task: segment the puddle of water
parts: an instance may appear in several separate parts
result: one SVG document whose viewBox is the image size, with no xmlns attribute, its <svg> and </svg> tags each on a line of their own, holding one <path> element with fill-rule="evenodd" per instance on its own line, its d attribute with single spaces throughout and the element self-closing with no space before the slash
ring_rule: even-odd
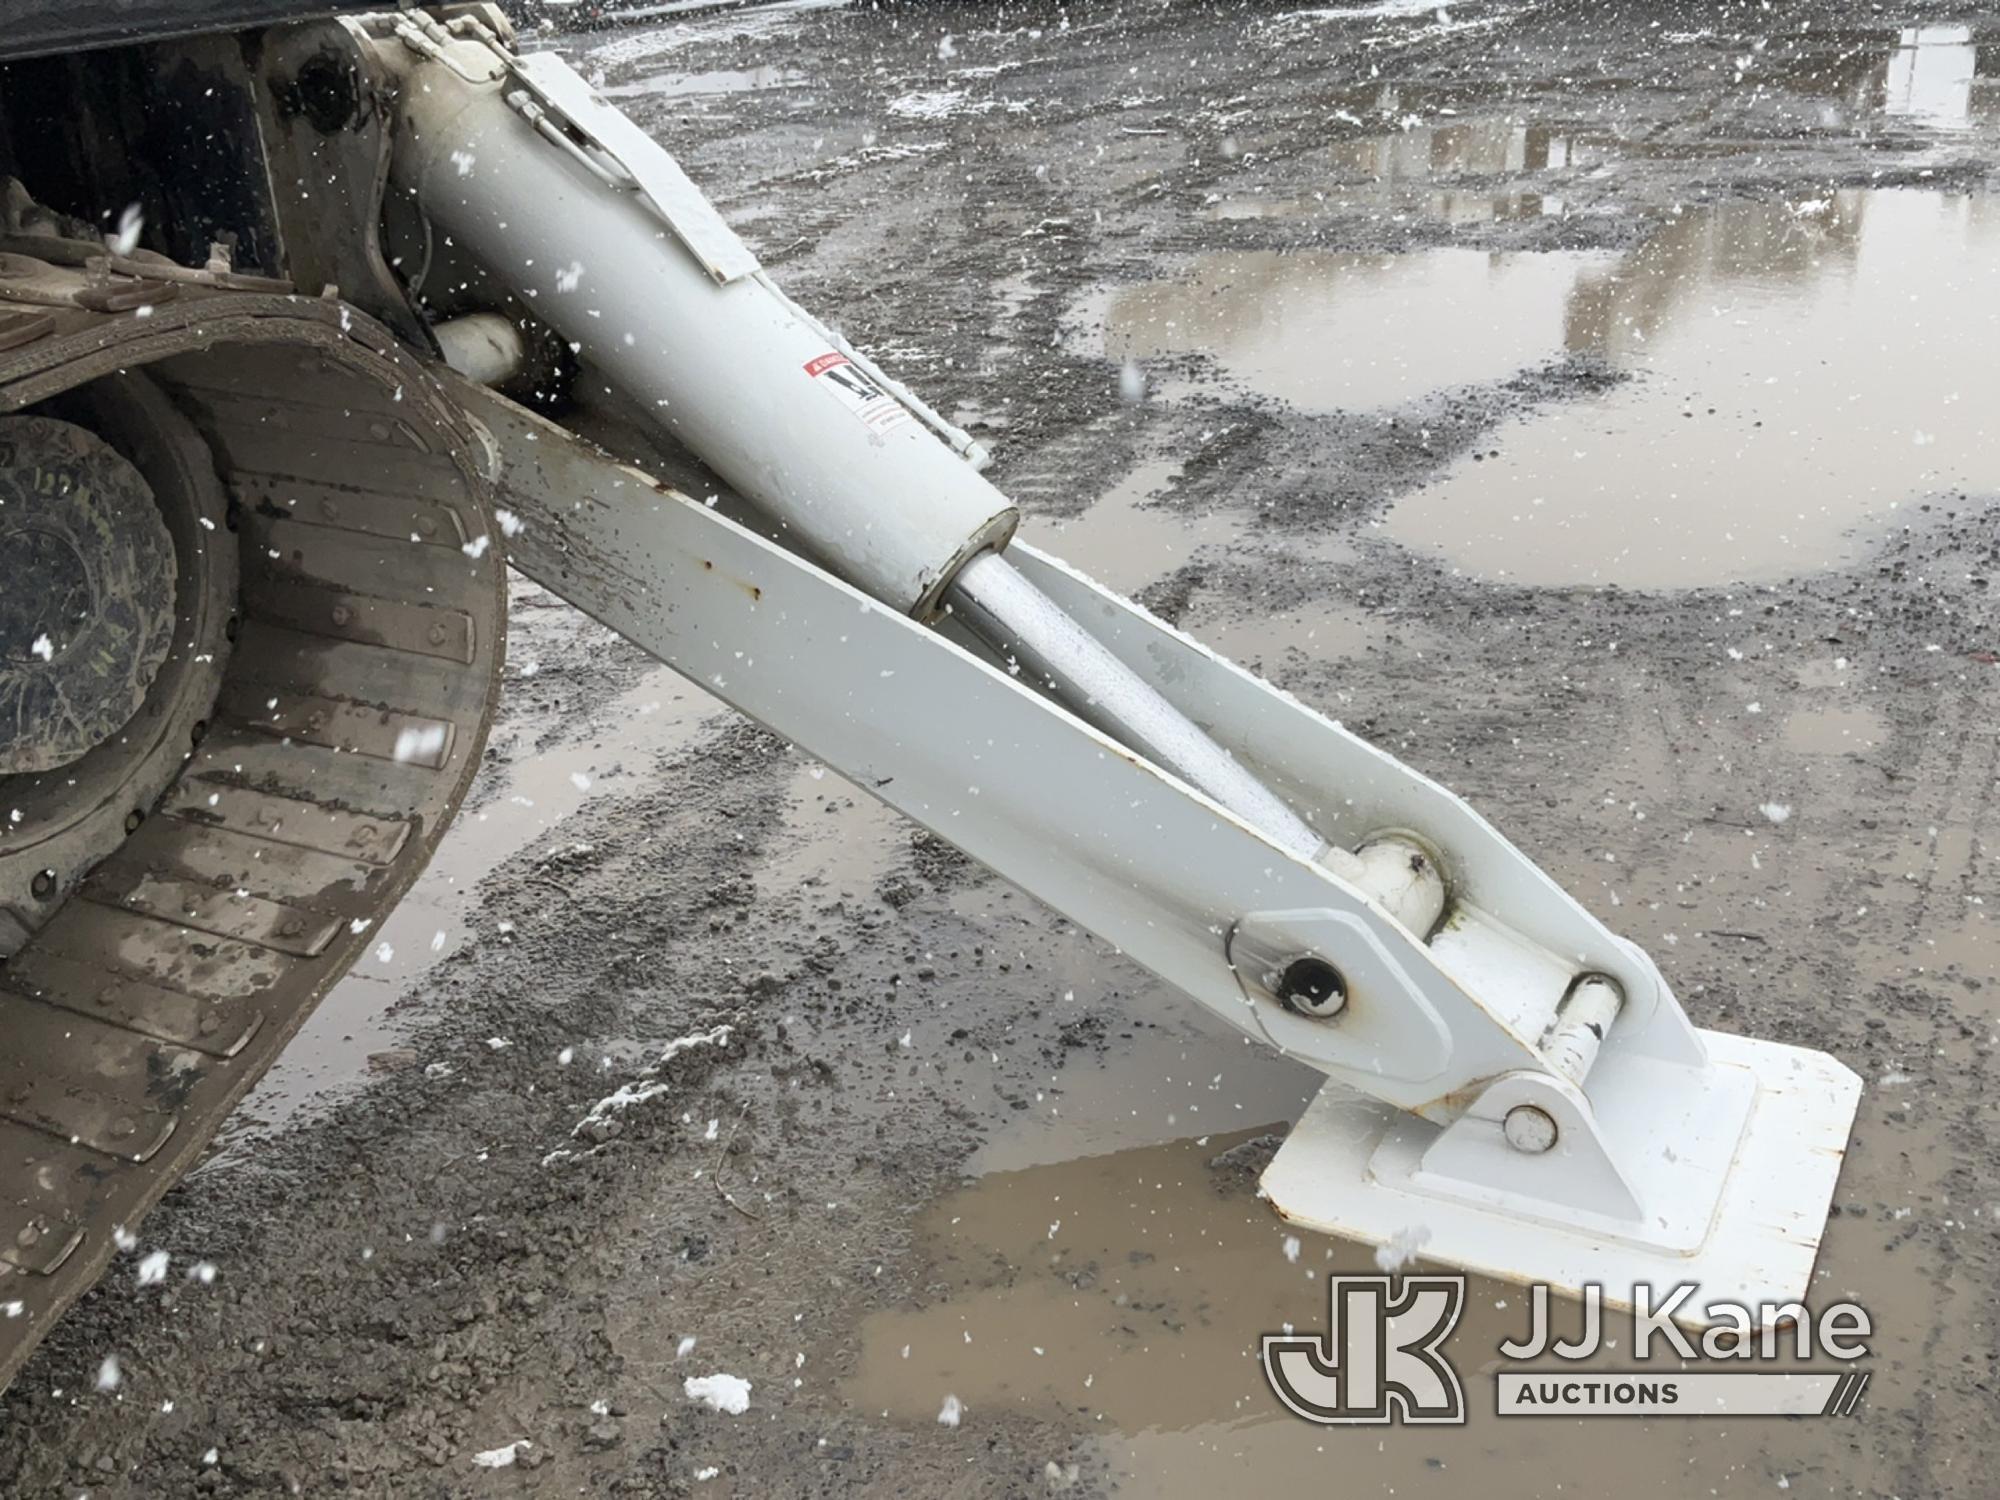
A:
<svg viewBox="0 0 2000 1500">
<path fill-rule="evenodd" d="M 1052 524 L 1031 518 L 1022 530 L 1025 539 L 1069 563 L 1111 589 L 1129 595 L 1171 575 L 1200 550 L 1213 546 L 1243 554 L 1252 520 L 1238 507 L 1192 511 L 1158 503 L 1173 487 L 1185 469 L 1182 460 L 1166 452 L 1147 455 L 1076 518 Z M 1324 613 L 1300 612 L 1298 632 L 1280 629 L 1268 636 L 1266 644 L 1313 634 L 1323 623 L 1332 634 L 1337 608 Z M 1327 541 L 1287 541 L 1288 550 L 1330 560 L 1343 555 L 1335 544 Z M 1225 649 L 1204 627 L 1203 639 L 1218 649 Z"/>
<path fill-rule="evenodd" d="M 1335 200 L 1344 207 L 1400 208 L 1410 187 L 1430 187 L 1415 198 L 1429 218 L 1455 225 L 1516 221 L 1563 214 L 1566 202 L 1559 192 L 1515 187 L 1500 191 L 1478 187 L 1478 179 L 1520 179 L 1594 166 L 1612 154 L 1602 143 L 1582 141 L 1546 126 L 1506 117 L 1483 117 L 1438 125 L 1424 125 L 1337 143 L 1328 153 L 1337 175 L 1364 179 L 1363 186 L 1336 189 Z"/>
<path fill-rule="evenodd" d="M 380 929 L 369 950 L 311 1014 L 299 1032 L 224 1127 L 221 1139 L 229 1150 L 243 1132 L 286 1122 L 313 1100 L 365 1077 L 370 1055 L 401 1044 L 403 1033 L 389 1010 L 411 985 L 460 946 L 467 937 L 474 887 L 498 864 L 546 836 L 591 797 L 631 788 L 656 754 L 692 737 L 696 725 L 719 709 L 716 702 L 664 667 L 649 674 L 610 706 L 602 733 L 491 767 L 500 780 L 495 789 L 476 782 L 471 799 L 480 805 L 456 817 L 432 861 Z M 564 841 L 550 846 L 551 856 L 571 849 Z"/>
<path fill-rule="evenodd" d="M 785 840 L 779 851 L 759 864 L 755 875 L 759 901 L 802 902 L 817 911 L 837 901 L 873 900 L 876 885 L 908 846 L 912 824 L 843 778 L 814 762 L 801 766 L 786 791 Z"/>
<path fill-rule="evenodd" d="M 1025 537 L 1116 591 L 1129 594 L 1171 573 L 1201 545 L 1226 541 L 1241 528 L 1224 512 L 1193 516 L 1151 502 L 1171 488 L 1184 469 L 1180 461 L 1164 454 L 1146 457 L 1076 518 L 1044 528 L 1030 521 Z"/>
<path fill-rule="evenodd" d="M 1863 704 L 1799 709 L 1785 719 L 1782 737 L 1787 749 L 1809 754 L 1839 754 L 1869 750 L 1880 744 L 1889 734 L 1887 723 L 1877 711 Z"/>
<path fill-rule="evenodd" d="M 749 92 L 773 88 L 797 86 L 808 81 L 805 75 L 794 70 L 769 65 L 739 70 L 717 70 L 695 73 L 672 73 L 639 78 L 603 87 L 598 91 L 608 97 L 625 98 L 642 96 L 683 97 Z"/>
<path fill-rule="evenodd" d="M 1954 972 L 1961 978 L 1991 983 L 2000 972 L 2000 927 L 1982 906 L 1970 908 L 1959 925 L 1919 936 L 1914 955 L 1917 964 L 1928 973 Z"/>
<path fill-rule="evenodd" d="M 931 1280 L 951 1286 L 952 1295 L 927 1307 L 878 1313 L 864 1330 L 860 1364 L 847 1394 L 857 1407 L 908 1421 L 934 1418 L 946 1393 L 959 1395 L 973 1416 L 1011 1406 L 1045 1414 L 1072 1412 L 1102 1418 L 1123 1432 L 1184 1428 L 1268 1405 L 1250 1352 L 1259 1334 L 1298 1314 L 1306 1277 L 1284 1259 L 1285 1228 L 1251 1193 L 1219 1191 L 1207 1162 L 1252 1132 L 1240 1132 L 992 1174 L 926 1213 L 920 1232 L 932 1256 Z"/>
<path fill-rule="evenodd" d="M 1474 1428 L 1356 1434 L 1315 1429 L 1284 1412 L 1264 1381 L 1257 1352 L 1262 1333 L 1324 1324 L 1326 1275 L 1374 1270 L 1371 1250 L 1310 1235 L 1288 1250 L 1291 1232 L 1255 1197 L 1249 1173 L 1217 1168 L 1216 1157 L 1260 1134 L 1250 1129 L 991 1173 L 928 1209 L 918 1229 L 930 1284 L 947 1289 L 927 1306 L 884 1309 L 866 1318 L 847 1398 L 864 1415 L 912 1425 L 934 1422 L 948 1394 L 962 1402 L 965 1430 L 1012 1410 L 1074 1427 L 1098 1440 L 1117 1478 L 1149 1497 L 1209 1497 L 1292 1480 L 1321 1492 L 1336 1461 L 1343 1492 L 1461 1498 L 1475 1464 L 1485 1478 L 1521 1475 L 1521 1487 L 1492 1494 L 1604 1493 L 1597 1480 L 1616 1472 L 1621 1493 L 1682 1497 L 1705 1440 L 1676 1422 L 1567 1423 L 1558 1455 L 1549 1453 L 1543 1423 L 1493 1423 L 1485 1371 L 1494 1365 L 1500 1341 L 1528 1330 L 1526 1294 L 1485 1278 L 1471 1277 L 1467 1308 L 1449 1346 L 1477 1415 Z M 1767 1439 L 1731 1424 L 1730 1469 L 1752 1468 Z M 1630 1368 L 1614 1348 L 1582 1368 Z M 1563 1305 L 1555 1322 L 1567 1335 L 1580 1315 Z M 1794 1449 L 1810 1443 L 1779 1431 L 1769 1444 Z"/>
<path fill-rule="evenodd" d="M 1202 217 L 1214 220 L 1306 217 L 1332 210 L 1427 208 L 1427 216 L 1453 225 L 1526 219 L 1563 213 L 1565 200 L 1557 192 L 1511 186 L 1505 191 L 1479 187 L 1478 179 L 1519 179 L 1595 165 L 1611 154 L 1602 143 L 1585 142 L 1545 126 L 1503 116 L 1487 116 L 1442 124 L 1420 125 L 1340 141 L 1322 153 L 1330 168 L 1330 184 L 1325 190 L 1287 197 L 1228 195 L 1204 207 Z M 1385 90 L 1375 112 L 1395 116 L 1394 92 Z"/>
<path fill-rule="evenodd" d="M 978 1176 L 1047 1165 L 1067 1170 L 1079 1166 L 1078 1158 L 1095 1158 L 1141 1141 L 1172 1143 L 1204 1131 L 1228 1133 L 1298 1118 L 1320 1088 L 1321 1074 L 1197 1017 L 1173 1016 L 1174 997 L 1162 991 L 1157 1009 L 1163 1026 L 1116 1043 L 1113 1057 L 1072 1062 L 1044 1086 L 1038 1106 L 986 1141 L 967 1168 Z"/>
<path fill-rule="evenodd" d="M 1422 126 L 1339 142 L 1328 151 L 1336 169 L 1381 182 L 1426 182 L 1447 176 L 1525 173 L 1584 164 L 1587 156 L 1567 134 L 1518 119 L 1491 116 L 1443 124 Z"/>
<path fill-rule="evenodd" d="M 1398 218 L 1419 216 L 1454 225 L 1513 221 L 1564 214 L 1563 175 L 1635 156 L 1689 156 L 1740 149 L 1732 139 L 1713 142 L 1623 140 L 1599 126 L 1584 131 L 1499 113 L 1456 118 L 1472 96 L 1466 88 L 1448 89 L 1409 83 L 1386 83 L 1352 94 L 1332 118 L 1349 126 L 1378 123 L 1387 128 L 1336 142 L 1321 153 L 1328 176 L 1324 189 L 1279 197 L 1238 190 L 1209 201 L 1199 215 L 1210 221 L 1312 217 L 1333 210 L 1372 210 Z M 1803 120 L 1816 128 L 1850 130 L 1872 114 L 1905 125 L 1956 134 L 2000 119 L 2000 51 L 1988 47 L 1983 61 L 1974 28 L 1963 23 L 1903 26 L 1886 50 L 1870 38 L 1835 53 L 1821 47 L 1759 57 L 1746 87 L 1753 103 L 1768 79 L 1804 97 Z"/>
<path fill-rule="evenodd" d="M 1857 528 L 1889 519 L 1900 505 L 1955 488 L 1978 494 L 2000 488 L 2000 448 L 1993 443 L 1991 357 L 2000 326 L 2000 206 L 1980 199 L 1901 190 L 1845 193 L 1803 204 L 1732 203 L 1678 218 L 1612 267 L 1579 271 L 1563 306 L 1563 343 L 1637 377 L 1599 395 L 1521 417 L 1494 432 L 1498 456 L 1465 462 L 1396 506 L 1388 525 L 1402 542 L 1437 549 L 1464 571 L 1534 584 L 1606 583 L 1654 589 L 1779 578 L 1852 559 Z"/>
<path fill-rule="evenodd" d="M 1836 1424 L 1570 1422 L 1551 1446 L 1548 1423 L 1495 1421 L 1489 1379 L 1501 1341 L 1527 1332 L 1527 1299 L 1521 1289 L 1476 1276 L 1449 1348 L 1475 1414 L 1471 1427 L 1353 1433 L 1315 1428 L 1286 1414 L 1264 1381 L 1257 1352 L 1263 1333 L 1323 1326 L 1327 1275 L 1374 1270 L 1372 1251 L 1348 1242 L 1291 1233 L 1254 1194 L 1254 1168 L 1217 1160 L 1267 1132 L 1248 1121 L 1294 1119 L 1317 1079 L 1197 1017 L 1062 1067 L 1035 1114 L 1015 1116 L 973 1164 L 984 1175 L 923 1211 L 916 1236 L 927 1292 L 923 1305 L 885 1307 L 865 1317 L 845 1397 L 866 1418 L 929 1428 L 950 1396 L 962 1403 L 962 1436 L 1011 1411 L 1053 1423 L 1085 1439 L 1129 1492 L 1177 1500 L 1291 1483 L 1323 1492 L 1337 1463 L 1341 1491 L 1461 1500 L 1476 1468 L 1481 1486 L 1501 1498 L 1610 1492 L 1678 1499 L 1716 1485 L 1762 1489 L 1835 1467 L 1857 1483 L 1846 1435 Z M 1837 1220 L 1812 1302 L 1860 1294 L 1877 1319 L 1874 1407 L 1891 1411 L 1915 1399 L 1928 1380 L 1925 1336 L 1936 1324 L 1929 1267 L 1910 1265 L 1901 1212 L 1936 1212 L 1928 1180 L 1906 1170 L 1910 1151 L 1947 1159 L 1940 1123 L 1891 1099 L 1861 1126 L 1868 1147 L 1851 1156 L 1840 1197 L 1884 1207 L 1865 1222 Z M 1628 1323 L 1612 1318 L 1607 1349 L 1577 1369 L 1631 1369 Z M 1559 1302 L 1555 1329 L 1573 1335 L 1580 1312 Z"/>
<path fill-rule="evenodd" d="M 773 0 L 769 3 L 745 5 L 719 13 L 713 0 L 666 0 L 662 3 L 620 9 L 621 29 L 607 37 L 582 39 L 582 51 L 590 62 L 611 67 L 643 61 L 679 49 L 696 40 L 711 43 L 763 37 L 786 26 L 803 13 L 846 7 L 852 0 Z M 662 23 L 641 28 L 642 20 Z"/>
<path fill-rule="evenodd" d="M 1518 221 L 1562 214 L 1565 201 L 1559 196 L 1534 192 L 1487 193 L 1469 189 L 1435 191 L 1428 196 L 1426 217 L 1454 225 Z M 1326 212 L 1330 208 L 1351 208 L 1359 205 L 1355 195 L 1345 191 L 1284 198 L 1227 197 L 1205 207 L 1201 217 L 1216 221 L 1308 217 Z"/>
<path fill-rule="evenodd" d="M 1605 257 L 1577 252 L 1497 253 L 1445 247 L 1403 254 L 1228 252 L 1198 257 L 1185 277 L 1123 288 L 1111 295 L 1103 313 L 1103 353 L 1113 362 L 1203 353 L 1244 384 L 1308 411 L 1385 410 L 1447 386 L 1499 380 L 1564 352 L 1564 313 L 1582 271 Z"/>
<path fill-rule="evenodd" d="M 1186 628 L 1220 655 L 1254 670 L 1256 664 L 1286 650 L 1296 650 L 1316 660 L 1353 657 L 1383 644 L 1387 631 L 1382 621 L 1355 607 L 1326 601 L 1270 614 L 1247 612 L 1190 621 Z"/>
</svg>

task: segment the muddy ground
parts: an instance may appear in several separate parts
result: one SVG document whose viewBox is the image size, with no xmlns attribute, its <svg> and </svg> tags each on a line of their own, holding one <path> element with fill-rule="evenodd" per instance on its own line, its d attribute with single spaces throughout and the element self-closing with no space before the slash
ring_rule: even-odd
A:
<svg viewBox="0 0 2000 1500">
<path fill-rule="evenodd" d="M 141 1243 L 218 1274 L 141 1290 L 125 1263 L 55 1331 L 0 1404 L 0 1487 L 13 1496 L 1215 1493 L 1278 1484 L 1378 1495 L 1991 1495 L 2000 1175 L 1994 1080 L 2000 687 L 1993 441 L 2000 23 L 1946 6 L 1368 5 L 1349 13 L 1131 4 L 759 9 L 565 41 L 692 169 L 791 289 L 989 442 L 1035 536 L 1468 796 L 1601 917 L 1652 951 L 1697 1022 L 1831 1050 L 1868 1080 L 1814 1295 L 1859 1298 L 1878 1320 L 1867 1404 L 1845 1422 L 1498 1422 L 1481 1405 L 1465 1430 L 1318 1431 L 1280 1413 L 1250 1356 L 1259 1332 L 1324 1315 L 1318 1275 L 1369 1253 L 1316 1242 L 1289 1260 L 1253 1173 L 1312 1080 L 1228 1037 L 1145 974 L 528 584 L 516 585 L 507 697 L 474 802 L 390 935 L 398 957 L 346 982 L 202 1168 L 142 1226 Z M 1521 1327 L 1519 1292 L 1476 1282 L 1463 1366 Z M 682 1380 L 721 1371 L 751 1382 L 741 1416 L 691 1404 Z M 107 1351 L 125 1372 L 115 1393 L 92 1388 Z"/>
</svg>

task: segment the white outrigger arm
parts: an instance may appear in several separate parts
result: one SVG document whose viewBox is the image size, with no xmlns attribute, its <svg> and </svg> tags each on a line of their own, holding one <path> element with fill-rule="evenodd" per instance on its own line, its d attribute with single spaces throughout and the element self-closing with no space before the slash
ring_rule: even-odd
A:
<svg viewBox="0 0 2000 1500">
<path fill-rule="evenodd" d="M 631 467 L 463 376 L 445 375 L 484 430 L 496 492 L 519 526 L 505 545 L 513 564 L 859 785 L 1100 936 L 1239 1030 L 1321 1070 L 1329 1081 L 1264 1174 L 1263 1191 L 1285 1218 L 1375 1244 L 1422 1229 L 1425 1258 L 1517 1281 L 1600 1287 L 1612 1304 L 1694 1282 L 1683 1316 L 1698 1323 L 1709 1303 L 1778 1304 L 1804 1296 L 1856 1106 L 1860 1080 L 1829 1055 L 1693 1027 L 1647 955 L 1610 932 L 1458 797 L 1013 535 L 1016 509 L 977 472 L 982 454 L 781 293 L 669 156 L 552 54 L 515 56 L 477 12 L 446 22 L 415 14 L 345 23 L 395 85 L 394 190 L 569 341 L 584 369 L 727 487 L 720 507 Z"/>
</svg>

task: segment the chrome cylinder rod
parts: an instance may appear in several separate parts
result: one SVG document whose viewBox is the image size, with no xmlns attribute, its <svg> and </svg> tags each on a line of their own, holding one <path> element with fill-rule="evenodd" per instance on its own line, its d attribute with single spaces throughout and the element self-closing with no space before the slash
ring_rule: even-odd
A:
<svg viewBox="0 0 2000 1500">
<path fill-rule="evenodd" d="M 1363 873 L 1361 861 L 1344 849 L 1334 848 L 1227 751 L 996 552 L 985 551 L 960 570 L 946 592 L 949 605 L 979 636 L 1010 656 L 1069 709 L 1115 739 L 1173 771 L 1279 845 L 1357 883 Z"/>
<path fill-rule="evenodd" d="M 1580 1087 L 1585 1083 L 1608 1032 L 1623 1009 L 1624 991 L 1607 976 L 1595 974 L 1580 978 L 1564 1001 L 1540 1049 L 1552 1070 Z"/>
</svg>

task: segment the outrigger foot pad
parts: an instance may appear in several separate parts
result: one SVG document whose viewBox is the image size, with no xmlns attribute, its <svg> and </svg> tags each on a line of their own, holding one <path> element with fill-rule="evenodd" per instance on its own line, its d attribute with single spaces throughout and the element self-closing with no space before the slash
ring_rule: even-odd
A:
<svg viewBox="0 0 2000 1500">
<path fill-rule="evenodd" d="M 1421 1259 L 1519 1284 L 1546 1284 L 1575 1297 L 1594 1284 L 1608 1307 L 1630 1308 L 1642 1286 L 1656 1308 L 1680 1285 L 1693 1284 L 1674 1320 L 1695 1329 L 1714 1322 L 1706 1309 L 1726 1303 L 1767 1319 L 1783 1304 L 1804 1301 L 1862 1087 L 1860 1077 L 1824 1052 L 1704 1030 L 1695 1033 L 1708 1057 L 1705 1067 L 1606 1056 L 1590 1076 L 1590 1099 L 1574 1087 L 1551 1087 L 1545 1076 L 1502 1078 L 1452 1123 L 1441 1127 L 1329 1081 L 1261 1176 L 1261 1192 L 1289 1222 L 1366 1244 L 1411 1246 Z"/>
</svg>

